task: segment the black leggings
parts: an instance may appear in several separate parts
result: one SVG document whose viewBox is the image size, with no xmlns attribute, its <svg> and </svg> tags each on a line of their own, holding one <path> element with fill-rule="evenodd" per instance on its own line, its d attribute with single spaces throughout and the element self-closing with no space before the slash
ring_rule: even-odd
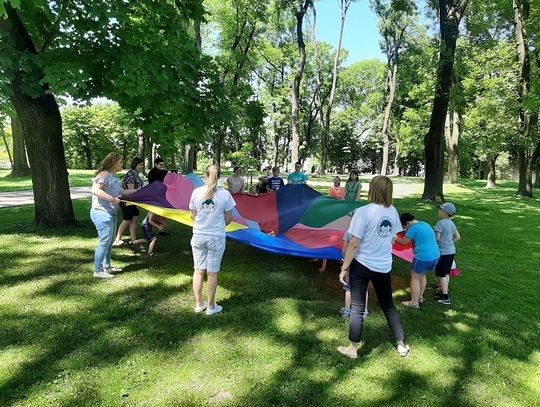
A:
<svg viewBox="0 0 540 407">
<path fill-rule="evenodd" d="M 352 301 L 349 332 L 349 340 L 356 343 L 360 342 L 362 334 L 363 326 L 364 312 L 366 308 L 366 293 L 369 282 L 371 281 L 375 290 L 380 305 L 385 315 L 389 326 L 396 341 L 404 341 L 404 335 L 399 313 L 396 309 L 393 302 L 391 280 L 390 273 L 382 273 L 373 271 L 355 260 L 353 260 L 350 267 L 349 276 L 349 282 L 351 290 Z"/>
</svg>

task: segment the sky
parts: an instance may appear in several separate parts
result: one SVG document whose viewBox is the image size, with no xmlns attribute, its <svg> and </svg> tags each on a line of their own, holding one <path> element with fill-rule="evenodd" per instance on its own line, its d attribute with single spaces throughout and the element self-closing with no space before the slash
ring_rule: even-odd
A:
<svg viewBox="0 0 540 407">
<path fill-rule="evenodd" d="M 379 59 L 386 62 L 386 57 L 382 52 L 379 45 L 380 36 L 377 24 L 377 18 L 374 12 L 369 8 L 369 0 L 358 0 L 350 5 L 346 18 L 343 39 L 343 47 L 349 51 L 349 55 L 345 63 L 347 65 L 361 60 L 370 59 Z M 340 9 L 338 4 L 338 0 L 319 0 L 315 2 L 317 14 L 317 39 L 331 44 L 336 48 L 338 42 L 340 19 Z M 424 1 L 422 0 L 417 2 L 420 12 L 424 11 Z M 420 20 L 427 24 L 426 16 L 422 16 Z"/>
<path fill-rule="evenodd" d="M 368 0 L 360 0 L 351 4 L 348 11 L 345 23 L 343 38 L 343 48 L 347 49 L 349 53 L 346 63 L 348 65 L 360 60 L 371 59 L 379 59 L 385 62 L 385 57 L 380 48 L 379 43 L 380 34 L 377 25 L 377 18 L 373 11 L 370 9 Z M 318 41 L 322 41 L 327 42 L 337 47 L 339 33 L 340 19 L 340 10 L 337 0 L 320 0 L 315 3 L 317 12 L 316 33 Z"/>
</svg>

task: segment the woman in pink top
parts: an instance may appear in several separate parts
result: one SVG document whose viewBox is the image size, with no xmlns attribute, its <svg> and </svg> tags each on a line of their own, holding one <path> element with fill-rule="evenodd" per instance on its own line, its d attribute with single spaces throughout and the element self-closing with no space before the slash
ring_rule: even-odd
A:
<svg viewBox="0 0 540 407">
<path fill-rule="evenodd" d="M 339 200 L 343 200 L 345 195 L 345 189 L 340 186 L 340 178 L 336 176 L 334 179 L 334 185 L 330 188 L 329 192 L 329 196 Z"/>
</svg>

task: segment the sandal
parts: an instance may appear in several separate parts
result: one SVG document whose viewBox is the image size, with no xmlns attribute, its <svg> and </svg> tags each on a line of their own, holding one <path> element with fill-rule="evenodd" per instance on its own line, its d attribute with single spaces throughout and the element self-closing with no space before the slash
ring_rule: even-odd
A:
<svg viewBox="0 0 540 407">
<path fill-rule="evenodd" d="M 404 301 L 403 300 L 402 305 L 408 308 L 419 309 L 420 307 L 418 303 L 416 304 L 414 304 L 410 301 Z"/>
<path fill-rule="evenodd" d="M 398 354 L 402 357 L 407 357 L 410 351 L 410 347 L 407 345 L 399 345 L 397 346 L 397 350 Z"/>
</svg>

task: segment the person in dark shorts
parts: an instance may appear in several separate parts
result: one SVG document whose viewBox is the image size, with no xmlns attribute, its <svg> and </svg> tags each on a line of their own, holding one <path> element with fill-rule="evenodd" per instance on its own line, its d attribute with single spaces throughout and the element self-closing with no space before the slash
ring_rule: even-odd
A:
<svg viewBox="0 0 540 407">
<path fill-rule="evenodd" d="M 450 305 L 451 303 L 449 292 L 449 277 L 456 251 L 454 243 L 460 240 L 460 235 L 455 225 L 451 219 L 456 214 L 456 208 L 454 204 L 447 202 L 439 206 L 439 220 L 434 228 L 438 245 L 440 250 L 441 255 L 435 269 L 435 273 L 438 279 L 441 292 L 435 295 L 435 300 L 441 304 Z"/>
<path fill-rule="evenodd" d="M 130 237 L 129 243 L 132 244 L 137 240 L 136 236 L 138 224 L 139 208 L 135 205 L 128 205 L 121 201 L 120 206 L 123 216 L 123 220 L 119 226 L 113 246 L 115 247 L 124 245 L 123 235 L 129 227 Z M 140 175 L 144 168 L 144 161 L 138 157 L 134 157 L 131 162 L 130 169 L 125 175 L 122 182 L 122 188 L 125 190 L 138 190 L 143 187 L 143 182 Z"/>
<path fill-rule="evenodd" d="M 145 239 L 149 244 L 147 254 L 149 256 L 154 256 L 154 250 L 158 239 L 158 235 L 154 231 L 154 227 L 160 232 L 165 231 L 164 224 L 165 226 L 164 218 L 152 212 L 148 212 L 142 223 L 142 228 Z"/>
</svg>

